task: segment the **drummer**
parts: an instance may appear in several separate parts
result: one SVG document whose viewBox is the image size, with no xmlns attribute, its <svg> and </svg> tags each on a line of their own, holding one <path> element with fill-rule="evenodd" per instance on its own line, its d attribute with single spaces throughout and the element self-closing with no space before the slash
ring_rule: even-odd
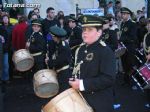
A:
<svg viewBox="0 0 150 112">
<path fill-rule="evenodd" d="M 70 66 L 69 67 L 71 60 L 71 50 L 68 44 L 64 40 L 63 42 L 65 35 L 66 37 L 66 33 L 67 34 L 65 30 L 56 26 L 51 26 L 49 32 L 50 30 L 50 35 L 51 35 L 54 41 L 56 46 L 55 47 L 55 51 L 52 57 L 51 59 L 51 57 L 47 57 L 45 60 L 45 61 L 49 66 L 51 68 L 55 68 L 53 69 L 57 72 L 57 76 L 60 89 L 59 92 L 61 92 L 69 88 L 69 84 L 68 81 L 71 76 L 69 75 L 71 75 Z"/>
<path fill-rule="evenodd" d="M 121 34 L 120 35 L 120 39 L 119 41 L 123 43 L 126 47 L 127 49 L 124 55 L 122 57 L 121 55 L 122 66 L 123 64 L 124 75 L 123 73 L 124 77 L 124 81 L 123 85 L 126 86 L 124 85 L 128 85 L 132 84 L 130 82 L 130 76 L 133 70 L 133 67 L 137 66 L 136 65 L 136 60 L 135 56 L 134 56 L 136 52 L 135 51 L 136 47 L 137 49 L 137 38 L 136 34 L 137 32 L 137 28 L 136 24 L 131 18 L 132 13 L 131 10 L 125 7 L 122 7 L 121 10 L 122 21 L 120 30 Z"/>
<path fill-rule="evenodd" d="M 115 79 L 115 69 L 116 65 L 115 58 L 113 51 L 102 41 L 102 31 L 103 22 L 100 18 L 95 16 L 85 15 L 86 16 L 82 16 L 78 19 L 81 21 L 82 25 L 82 30 L 83 30 L 82 34 L 82 38 L 84 43 L 80 45 L 80 47 L 76 50 L 75 61 L 75 66 L 73 71 L 73 75 L 75 75 L 75 80 L 71 79 L 70 80 L 69 82 L 73 89 L 80 90 L 82 94 L 85 99 L 94 110 L 94 112 L 113 112 L 113 98 L 112 87 L 114 83 Z"/>
<path fill-rule="evenodd" d="M 34 20 L 32 22 L 32 27 L 33 33 L 31 34 L 29 39 L 27 43 L 26 42 L 26 47 L 32 55 L 34 58 L 34 64 L 35 64 L 33 68 L 33 71 L 34 73 L 40 70 L 45 68 L 45 60 L 46 46 L 46 42 L 44 38 L 42 33 L 41 32 L 41 25 L 42 25 L 40 20 L 38 19 Z"/>
<path fill-rule="evenodd" d="M 143 44 L 144 51 L 146 52 L 147 56 L 146 57 L 149 63 L 150 59 L 150 19 L 148 19 L 147 28 L 148 32 L 145 34 Z M 149 108 L 150 108 L 150 89 L 149 89 L 145 90 L 145 91 L 147 95 L 147 100 L 148 102 L 145 106 Z"/>
</svg>

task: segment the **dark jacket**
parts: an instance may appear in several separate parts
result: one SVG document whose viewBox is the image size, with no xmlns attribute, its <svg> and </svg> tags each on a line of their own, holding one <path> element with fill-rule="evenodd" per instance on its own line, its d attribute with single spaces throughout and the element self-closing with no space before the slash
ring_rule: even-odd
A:
<svg viewBox="0 0 150 112">
<path fill-rule="evenodd" d="M 46 42 L 44 38 L 43 37 L 42 33 L 38 32 L 34 32 L 36 33 L 33 33 L 30 39 L 29 38 L 30 44 L 29 50 L 31 54 L 37 53 L 40 52 L 46 53 Z"/>
<path fill-rule="evenodd" d="M 1 39 L 0 40 L 0 78 L 2 74 L 2 67 L 3 63 L 2 65 L 3 58 L 2 60 L 3 56 L 3 51 L 2 44 L 3 46 Z"/>
<path fill-rule="evenodd" d="M 63 41 L 58 44 L 56 44 L 56 46 L 55 53 L 54 53 L 52 58 L 50 58 L 49 63 L 50 68 L 55 68 L 56 71 L 61 69 L 61 68 L 69 65 L 71 60 L 71 51 L 69 45 L 65 42 Z M 57 76 L 60 88 L 59 92 L 61 92 L 68 88 L 69 88 L 69 83 L 68 83 L 70 76 L 71 78 L 71 73 L 70 68 L 66 68 L 68 69 L 62 70 L 59 72 L 57 72 Z"/>
<path fill-rule="evenodd" d="M 9 43 L 8 34 L 6 30 L 6 29 L 3 28 L 3 26 L 0 26 L 0 35 L 4 37 L 5 42 L 3 44 L 3 52 L 8 52 L 9 47 Z"/>
<path fill-rule="evenodd" d="M 103 31 L 103 39 L 108 46 L 109 46 L 114 52 L 116 48 L 117 50 L 118 45 L 117 34 L 115 30 L 111 30 L 107 29 Z"/>
<path fill-rule="evenodd" d="M 73 28 L 69 37 L 69 44 L 71 48 L 77 45 L 80 45 L 82 42 L 82 30 L 79 26 L 75 26 L 77 27 Z"/>
<path fill-rule="evenodd" d="M 8 26 L 3 26 L 5 25 L 0 26 L 0 35 L 2 35 L 4 37 L 5 41 L 5 43 L 3 45 L 3 52 L 6 53 L 7 51 L 7 53 L 12 50 L 12 42 L 11 44 L 12 38 L 12 33 L 13 27 L 10 23 Z"/>
<path fill-rule="evenodd" d="M 144 36 L 147 32 L 146 25 L 143 25 L 139 23 L 138 25 L 137 32 L 138 43 L 138 47 L 141 48 L 141 46 L 140 46 L 143 41 L 144 37 Z"/>
<path fill-rule="evenodd" d="M 33 71 L 34 73 L 45 68 L 45 59 L 46 55 L 45 57 L 46 51 L 46 43 L 45 39 L 42 34 L 41 32 L 34 32 L 36 33 L 32 33 L 32 35 L 30 37 L 29 42 L 30 40 L 29 52 L 33 55 L 38 53 L 42 53 L 40 54 L 32 57 L 34 57 L 34 66 Z"/>
<path fill-rule="evenodd" d="M 44 37 L 46 37 L 49 32 L 49 28 L 58 24 L 58 21 L 56 19 L 52 20 L 48 20 L 46 17 L 42 22 L 42 28 Z"/>
<path fill-rule="evenodd" d="M 127 20 L 129 21 L 123 22 L 121 24 L 121 34 L 120 41 L 124 43 L 127 48 L 129 52 L 134 52 L 134 50 L 137 46 L 137 34 L 136 36 L 137 32 L 137 27 L 136 23 L 131 20 Z"/>
<path fill-rule="evenodd" d="M 75 58 L 77 58 L 77 63 L 83 62 L 80 66 L 79 74 L 78 75 L 80 79 L 83 79 L 83 84 L 85 89 L 82 93 L 84 97 L 89 104 L 89 105 L 93 107 L 94 111 L 95 112 L 112 112 L 113 99 L 112 88 L 113 85 L 115 80 L 115 66 L 116 68 L 115 61 L 115 57 L 113 51 L 107 46 L 106 46 L 98 40 L 99 41 L 97 41 L 91 45 L 88 46 L 84 45 L 80 47 L 78 54 Z"/>
</svg>

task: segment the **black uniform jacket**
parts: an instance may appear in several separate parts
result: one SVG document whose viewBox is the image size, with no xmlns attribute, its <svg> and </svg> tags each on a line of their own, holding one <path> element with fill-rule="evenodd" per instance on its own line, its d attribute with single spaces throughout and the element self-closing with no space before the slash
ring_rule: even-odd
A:
<svg viewBox="0 0 150 112">
<path fill-rule="evenodd" d="M 49 67 L 51 68 L 55 68 L 55 69 L 57 73 L 57 77 L 59 85 L 59 93 L 67 89 L 68 87 L 69 89 L 69 84 L 68 82 L 70 77 L 71 79 L 71 72 L 69 67 L 66 66 L 69 66 L 70 65 L 71 59 L 71 51 L 69 45 L 64 41 L 59 42 L 61 43 L 56 44 L 56 49 L 52 57 L 52 58 L 49 59 Z M 67 67 L 68 68 L 63 68 L 66 67 Z"/>
<path fill-rule="evenodd" d="M 80 45 L 82 42 L 82 30 L 79 26 L 75 26 L 77 27 L 73 28 L 69 38 L 69 44 L 71 48 L 77 45 Z"/>
<path fill-rule="evenodd" d="M 83 62 L 80 66 L 80 71 L 79 78 L 82 79 L 83 79 L 83 84 L 85 89 L 82 93 L 84 97 L 87 101 L 93 108 L 95 111 L 96 112 L 112 112 L 113 98 L 112 91 L 112 87 L 114 83 L 115 77 L 115 57 L 113 52 L 105 43 L 100 40 L 97 41 L 91 45 L 88 46 L 86 45 L 81 46 L 81 49 L 80 47 L 77 56 L 77 63 Z"/>
<path fill-rule="evenodd" d="M 117 34 L 115 30 L 111 30 L 107 29 L 103 31 L 103 38 L 106 44 L 107 44 L 114 52 L 116 48 L 117 50 L 118 45 Z"/>
<path fill-rule="evenodd" d="M 127 20 L 129 21 L 123 22 L 121 24 L 121 34 L 120 41 L 124 43 L 128 50 L 129 51 L 134 52 L 134 51 L 137 46 L 137 40 L 138 42 L 137 38 L 136 33 L 137 35 L 137 27 L 136 23 L 131 20 Z"/>
</svg>

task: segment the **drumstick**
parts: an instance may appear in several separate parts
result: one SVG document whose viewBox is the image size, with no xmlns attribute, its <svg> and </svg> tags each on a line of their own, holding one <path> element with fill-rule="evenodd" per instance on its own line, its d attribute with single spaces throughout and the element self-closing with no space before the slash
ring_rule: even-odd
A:
<svg viewBox="0 0 150 112">
<path fill-rule="evenodd" d="M 49 69 L 48 63 L 46 63 L 47 69 Z M 48 58 L 48 53 L 46 53 L 46 58 Z"/>
</svg>

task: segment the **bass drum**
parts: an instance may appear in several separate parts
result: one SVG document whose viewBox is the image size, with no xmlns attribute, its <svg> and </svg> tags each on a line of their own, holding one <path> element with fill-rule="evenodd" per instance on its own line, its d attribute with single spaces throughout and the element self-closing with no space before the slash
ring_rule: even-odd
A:
<svg viewBox="0 0 150 112">
<path fill-rule="evenodd" d="M 83 95 L 81 95 L 75 90 L 71 88 L 69 89 L 68 89 L 55 97 L 42 109 L 42 112 L 94 112 L 92 108 L 90 107 L 82 96 Z"/>
<path fill-rule="evenodd" d="M 39 97 L 44 98 L 48 98 L 54 96 L 58 93 L 59 89 L 59 87 L 58 82 L 56 76 L 57 78 L 57 75 L 55 71 L 48 69 L 44 69 L 42 70 L 41 70 L 34 74 L 33 82 L 34 90 L 35 94 Z"/>
<path fill-rule="evenodd" d="M 24 49 L 21 49 L 15 52 L 14 53 L 12 59 L 12 60 L 14 63 L 15 67 L 17 70 L 22 72 L 30 70 L 33 66 L 34 64 L 34 59 L 28 50 Z"/>
</svg>

